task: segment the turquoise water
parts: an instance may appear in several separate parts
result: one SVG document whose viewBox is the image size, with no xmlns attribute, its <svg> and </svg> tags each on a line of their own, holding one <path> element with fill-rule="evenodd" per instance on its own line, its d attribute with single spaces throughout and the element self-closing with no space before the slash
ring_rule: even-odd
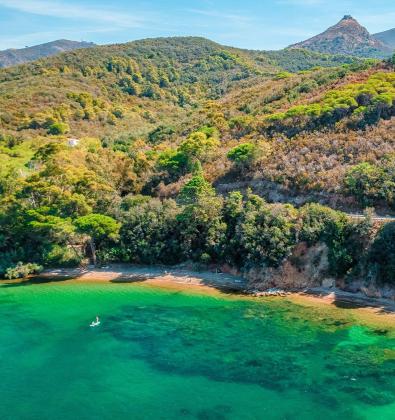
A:
<svg viewBox="0 0 395 420">
<path fill-rule="evenodd" d="M 259 301 L 192 294 L 132 284 L 57 282 L 44 284 L 0 286 L 0 419 L 294 419 L 395 419 L 395 337 L 385 329 L 369 329 L 358 325 L 344 309 L 334 318 L 317 309 L 306 309 L 282 300 Z M 88 328 L 97 313 L 101 316 L 102 324 L 97 328 Z"/>
</svg>

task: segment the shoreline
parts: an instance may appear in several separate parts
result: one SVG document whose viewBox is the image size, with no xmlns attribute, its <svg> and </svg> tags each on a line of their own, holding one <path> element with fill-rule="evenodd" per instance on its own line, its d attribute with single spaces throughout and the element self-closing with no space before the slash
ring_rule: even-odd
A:
<svg viewBox="0 0 395 420">
<path fill-rule="evenodd" d="M 73 281 L 93 283 L 104 282 L 122 284 L 138 284 L 174 290 L 224 296 L 261 301 L 276 299 L 288 300 L 292 303 L 307 307 L 324 308 L 334 310 L 347 310 L 354 316 L 365 323 L 377 326 L 395 328 L 395 302 L 385 299 L 369 298 L 360 293 L 353 293 L 331 288 L 314 288 L 303 290 L 286 291 L 283 296 L 257 296 L 247 291 L 247 281 L 241 277 L 224 273 L 205 271 L 200 272 L 189 270 L 185 268 L 172 268 L 160 266 L 147 267 L 143 266 L 123 265 L 119 264 L 106 267 L 101 267 L 49 269 L 40 274 L 27 279 L 7 280 L 7 283 L 48 283 L 52 281 Z"/>
</svg>

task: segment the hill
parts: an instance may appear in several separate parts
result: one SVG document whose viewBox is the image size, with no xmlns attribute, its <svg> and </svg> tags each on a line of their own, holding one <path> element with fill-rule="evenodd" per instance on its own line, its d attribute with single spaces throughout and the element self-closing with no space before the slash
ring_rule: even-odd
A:
<svg viewBox="0 0 395 420">
<path fill-rule="evenodd" d="M 395 49 L 395 28 L 388 30 L 383 32 L 377 33 L 373 35 L 374 38 L 389 46 L 393 49 Z"/>
<path fill-rule="evenodd" d="M 290 46 L 290 48 L 304 48 L 322 53 L 337 54 L 348 54 L 363 57 L 369 57 L 382 58 L 390 55 L 394 49 L 385 44 L 378 38 L 370 35 L 366 28 L 362 27 L 351 15 L 345 15 L 337 24 L 329 28 L 324 32 L 309 39 Z"/>
<path fill-rule="evenodd" d="M 325 54 L 298 49 L 288 49 L 278 52 L 249 51 L 222 46 L 201 37 L 148 39 L 125 44 L 76 50 L 33 62 L 0 70 L 0 271 L 16 277 L 38 269 L 37 265 L 22 265 L 19 261 L 54 266 L 75 266 L 83 260 L 165 264 L 184 262 L 226 264 L 246 271 L 282 267 L 285 260 L 294 265 L 309 246 L 309 252 L 320 252 L 313 259 L 320 266 L 321 256 L 326 256 L 327 275 L 340 279 L 353 274 L 386 282 L 394 260 L 385 235 L 393 235 L 390 230 L 371 248 L 375 232 L 368 219 L 358 224 L 332 208 L 360 212 L 368 205 L 388 214 L 395 210 L 395 84 L 394 59 L 380 61 Z M 371 278 L 369 272 L 371 266 L 377 267 Z"/>
<path fill-rule="evenodd" d="M 107 136 L 115 132 L 119 135 L 133 132 L 135 136 L 146 135 L 160 125 L 179 123 L 205 101 L 219 98 L 236 87 L 252 85 L 258 80 L 270 78 L 287 70 L 305 70 L 317 66 L 336 66 L 342 63 L 358 63 L 357 59 L 341 56 L 331 56 L 300 50 L 291 50 L 269 53 L 243 50 L 222 46 L 202 38 L 172 38 L 150 39 L 112 46 L 103 46 L 79 50 L 16 67 L 0 70 L 0 127 L 4 130 L 23 132 L 30 135 L 45 134 L 51 125 L 58 122 L 67 123 L 72 134 L 78 136 L 84 135 Z"/>
<path fill-rule="evenodd" d="M 335 56 L 298 49 L 288 49 L 276 52 L 249 51 L 222 46 L 201 37 L 150 39 L 123 44 L 78 50 L 0 71 L 0 131 L 2 174 L 11 173 L 13 169 L 31 172 L 36 166 L 30 161 L 37 151 L 48 143 L 65 142 L 67 138 L 93 139 L 102 147 L 138 160 L 141 166 L 129 192 L 145 191 L 152 195 L 171 196 L 177 193 L 185 176 L 189 176 L 191 169 L 188 153 L 179 148 L 193 133 L 220 142 L 211 153 L 199 152 L 199 160 L 208 179 L 219 186 L 237 181 L 272 183 L 273 191 L 281 188 L 285 200 L 295 195 L 305 201 L 320 189 L 322 202 L 330 203 L 336 195 L 336 207 L 359 206 L 364 200 L 389 208 L 392 199 L 383 192 L 364 192 L 350 200 L 344 181 L 348 170 L 364 161 L 365 152 L 359 140 L 352 151 L 345 145 L 334 151 L 333 142 L 346 142 L 347 138 L 356 138 L 372 146 L 370 164 L 385 166 L 385 158 L 392 150 L 394 84 L 392 63 L 341 56 Z M 255 144 L 267 151 L 258 159 L 246 160 L 245 164 L 233 164 L 226 154 L 239 144 Z"/>
<path fill-rule="evenodd" d="M 57 40 L 51 42 L 24 48 L 22 49 L 8 49 L 0 52 L 0 67 L 8 67 L 32 61 L 45 57 L 52 56 L 60 53 L 77 49 L 93 47 L 95 44 L 87 42 L 79 42 L 67 40 Z"/>
</svg>

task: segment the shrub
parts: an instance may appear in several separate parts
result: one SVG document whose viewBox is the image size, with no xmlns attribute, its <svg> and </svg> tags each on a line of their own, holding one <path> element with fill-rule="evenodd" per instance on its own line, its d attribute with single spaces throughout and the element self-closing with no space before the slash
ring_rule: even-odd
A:
<svg viewBox="0 0 395 420">
<path fill-rule="evenodd" d="M 225 237 L 226 226 L 221 217 L 222 203 L 222 199 L 214 196 L 199 196 L 196 201 L 185 206 L 183 210 L 177 217 L 179 233 L 179 239 L 181 255 L 184 261 L 189 259 L 207 263 L 211 260 L 216 261 L 220 257 L 223 242 Z"/>
<path fill-rule="evenodd" d="M 269 205 L 259 197 L 251 194 L 245 205 L 245 210 L 243 216 L 236 229 L 239 240 L 242 247 L 246 253 L 246 261 L 248 266 L 253 267 L 261 267 L 264 265 L 278 267 L 284 259 L 290 255 L 292 249 L 296 243 L 296 220 L 297 212 L 291 205 L 277 205 L 273 206 Z"/>
<path fill-rule="evenodd" d="M 167 149 L 160 154 L 157 161 L 159 169 L 163 169 L 166 170 L 171 178 L 176 178 L 182 175 L 186 170 L 188 162 L 188 158 L 183 152 L 172 149 Z"/>
<path fill-rule="evenodd" d="M 180 192 L 179 197 L 179 201 L 184 204 L 189 204 L 197 202 L 200 198 L 205 197 L 210 197 L 215 196 L 215 191 L 211 184 L 207 181 L 205 179 L 202 175 L 195 175 L 192 179 L 185 183 Z"/>
<path fill-rule="evenodd" d="M 350 168 L 347 172 L 344 179 L 344 189 L 346 193 L 353 196 L 364 206 L 369 205 L 378 200 L 386 200 L 391 207 L 394 203 L 395 179 L 395 160 L 389 158 L 380 163 L 380 165 L 374 165 L 367 162 L 361 163 Z"/>
<path fill-rule="evenodd" d="M 375 264 L 379 281 L 386 283 L 395 284 L 395 222 L 386 224 L 382 227 L 372 245 L 370 252 L 369 259 L 371 263 Z"/>
<path fill-rule="evenodd" d="M 210 137 L 204 132 L 199 131 L 193 133 L 185 140 L 180 144 L 179 150 L 187 156 L 191 160 L 205 160 L 210 152 L 216 149 L 219 145 L 219 141 L 214 137 Z"/>
<path fill-rule="evenodd" d="M 24 278 L 31 274 L 37 274 L 41 272 L 43 268 L 43 267 L 37 264 L 33 263 L 29 263 L 25 264 L 21 262 L 18 262 L 15 266 L 11 267 L 9 267 L 6 271 L 5 277 L 9 279 L 13 279 Z"/>
<path fill-rule="evenodd" d="M 68 124 L 60 122 L 56 122 L 51 125 L 50 125 L 48 129 L 48 133 L 52 135 L 61 135 L 65 134 L 70 131 L 68 130 L 70 129 L 68 125 Z"/>
<path fill-rule="evenodd" d="M 54 245 L 48 252 L 43 255 L 43 261 L 45 266 L 60 267 L 73 267 L 77 266 L 81 263 L 82 259 L 82 255 L 79 254 L 76 249 L 74 251 L 71 247 L 56 245 Z"/>
<path fill-rule="evenodd" d="M 331 209 L 316 203 L 310 203 L 312 204 L 307 204 L 300 209 L 300 216 L 302 224 L 300 234 L 300 239 L 307 242 L 310 246 L 320 241 L 326 241 L 331 234 L 333 234 L 334 226 L 338 226 L 338 223 L 343 224 L 347 222 L 344 214 Z"/>
<path fill-rule="evenodd" d="M 227 157 L 233 162 L 238 165 L 242 166 L 246 165 L 247 166 L 252 163 L 255 159 L 257 155 L 257 146 L 251 143 L 244 143 L 235 147 L 228 152 Z"/>
<path fill-rule="evenodd" d="M 176 231 L 176 216 L 180 212 L 174 200 L 164 200 L 163 202 L 156 198 L 141 198 L 134 197 L 128 201 L 127 209 L 122 215 L 122 227 L 120 233 L 124 260 L 130 262 L 148 264 L 157 264 L 159 263 L 170 264 L 179 262 L 179 252 Z"/>
</svg>

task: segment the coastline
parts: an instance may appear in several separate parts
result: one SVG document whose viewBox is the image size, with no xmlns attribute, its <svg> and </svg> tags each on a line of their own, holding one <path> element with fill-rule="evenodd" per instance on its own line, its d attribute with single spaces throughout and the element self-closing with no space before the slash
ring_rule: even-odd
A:
<svg viewBox="0 0 395 420">
<path fill-rule="evenodd" d="M 240 299 L 252 299 L 263 302 L 271 299 L 284 300 L 302 306 L 336 311 L 341 310 L 346 310 L 354 317 L 365 324 L 377 327 L 395 328 L 395 302 L 385 299 L 370 298 L 358 293 L 352 293 L 332 288 L 314 288 L 301 291 L 296 290 L 286 293 L 282 296 L 255 296 L 247 291 L 247 281 L 241 277 L 225 273 L 205 271 L 199 272 L 183 268 L 172 268 L 159 266 L 149 267 L 117 264 L 106 267 L 48 269 L 39 275 L 26 279 L 6 280 L 8 284 L 21 282 L 32 283 L 66 282 L 71 281 L 86 282 L 90 283 L 105 282 L 123 284 L 138 284 L 180 291 L 232 297 Z"/>
</svg>

